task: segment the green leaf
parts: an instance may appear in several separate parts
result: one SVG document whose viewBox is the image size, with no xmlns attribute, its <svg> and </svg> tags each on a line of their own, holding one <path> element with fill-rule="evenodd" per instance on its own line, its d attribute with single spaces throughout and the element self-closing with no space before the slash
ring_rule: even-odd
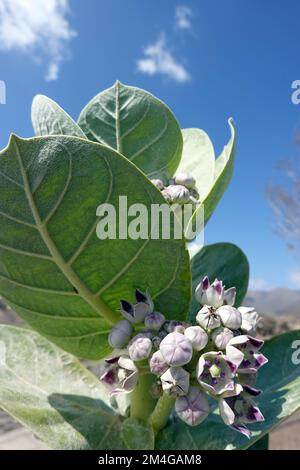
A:
<svg viewBox="0 0 300 470">
<path fill-rule="evenodd" d="M 197 284 L 207 275 L 212 283 L 216 277 L 223 282 L 227 288 L 235 286 L 237 290 L 236 306 L 240 306 L 248 290 L 249 274 L 249 264 L 247 258 L 240 248 L 233 244 L 229 243 L 218 243 L 205 246 L 192 258 L 192 293 L 194 293 Z M 192 300 L 190 310 L 190 318 L 194 319 L 200 308 L 199 304 L 195 299 L 194 295 L 192 295 Z"/>
<path fill-rule="evenodd" d="M 90 140 L 108 145 L 116 149 L 135 164 L 150 177 L 158 177 L 167 178 L 175 172 L 180 161 L 182 149 L 182 137 L 180 128 L 173 114 L 165 104 L 146 91 L 133 87 L 126 86 L 117 81 L 114 86 L 100 93 L 93 98 L 82 111 L 78 120 L 79 125 Z"/>
<path fill-rule="evenodd" d="M 121 435 L 125 448 L 133 450 L 154 450 L 154 433 L 151 427 L 145 424 L 140 422 L 136 419 L 132 418 L 127 418 L 123 423 L 121 429 Z"/>
<path fill-rule="evenodd" d="M 300 340 L 300 331 L 292 331 L 273 338 L 265 343 L 263 352 L 269 359 L 269 363 L 263 367 L 259 374 L 259 379 L 256 386 L 264 391 L 256 400 L 265 418 L 264 422 L 251 426 L 253 433 L 250 439 L 222 424 L 221 418 L 216 414 L 210 414 L 203 424 L 196 427 L 189 427 L 177 419 L 167 426 L 158 436 L 156 445 L 157 449 L 180 450 L 213 449 L 217 450 L 224 449 L 245 449 L 250 447 L 300 408 L 300 365 L 292 362 L 293 347 L 293 343 Z"/>
<path fill-rule="evenodd" d="M 269 434 L 265 434 L 263 437 L 258 440 L 252 445 L 248 447 L 248 450 L 268 450 L 269 448 Z"/>
<path fill-rule="evenodd" d="M 194 225 L 198 212 L 204 209 L 204 219 L 205 223 L 208 221 L 212 214 L 227 188 L 232 177 L 234 164 L 235 144 L 235 129 L 232 118 L 228 121 L 231 132 L 231 137 L 221 154 L 215 162 L 215 166 L 214 181 L 209 192 L 193 214 L 192 219 L 190 223 Z"/>
<path fill-rule="evenodd" d="M 100 240 L 96 234 L 97 222 L 96 211 L 101 202 L 114 205 L 118 218 L 119 206 L 119 195 L 127 196 L 128 207 L 135 203 L 143 203 L 150 214 L 151 204 L 165 203 L 162 195 L 134 165 L 112 149 L 89 141 L 68 136 L 53 136 L 25 139 L 12 136 L 8 147 L 0 153 L 0 293 L 9 305 L 35 329 L 66 350 L 78 356 L 93 359 L 104 357 L 108 351 L 107 336 L 112 324 L 120 318 L 119 307 L 120 298 L 133 301 L 134 289 L 149 290 L 157 309 L 173 317 L 185 318 L 190 300 L 190 273 L 189 260 L 184 241 L 172 239 L 174 229 L 171 225 L 171 240 L 162 239 L 160 231 L 158 240 L 150 237 L 150 223 L 147 239 L 112 239 Z"/>
<path fill-rule="evenodd" d="M 200 200 L 203 201 L 212 187 L 214 181 L 215 161 L 214 149 L 210 139 L 204 131 L 199 129 L 182 129 L 183 139 L 183 151 L 180 163 L 176 173 L 185 172 L 193 175 L 196 181 L 196 186 L 200 196 Z"/>
<path fill-rule="evenodd" d="M 36 135 L 38 136 L 49 135 L 68 135 L 80 137 L 86 139 L 86 136 L 78 125 L 55 101 L 43 95 L 36 95 L 33 100 L 32 104 L 31 113 L 32 124 Z"/>
<path fill-rule="evenodd" d="M 0 407 L 33 432 L 35 436 L 43 441 L 53 449 L 123 449 L 120 434 L 120 422 L 110 405 L 107 391 L 97 378 L 93 375 L 72 356 L 64 352 L 50 342 L 34 332 L 20 328 L 0 325 Z"/>
</svg>

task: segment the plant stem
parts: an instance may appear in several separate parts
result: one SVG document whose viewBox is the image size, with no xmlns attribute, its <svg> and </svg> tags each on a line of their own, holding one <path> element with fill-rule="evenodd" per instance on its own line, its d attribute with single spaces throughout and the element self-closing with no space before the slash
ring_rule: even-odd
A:
<svg viewBox="0 0 300 470">
<path fill-rule="evenodd" d="M 153 375 L 150 373 L 146 373 L 141 370 L 140 372 L 138 384 L 132 393 L 131 400 L 131 417 L 138 419 L 142 421 L 147 421 L 155 406 L 155 399 L 153 399 L 150 393 L 150 389 L 154 379 Z"/>
<path fill-rule="evenodd" d="M 159 398 L 155 408 L 150 417 L 149 422 L 152 426 L 155 434 L 157 434 L 166 424 L 174 406 L 175 398 L 164 394 Z"/>
</svg>

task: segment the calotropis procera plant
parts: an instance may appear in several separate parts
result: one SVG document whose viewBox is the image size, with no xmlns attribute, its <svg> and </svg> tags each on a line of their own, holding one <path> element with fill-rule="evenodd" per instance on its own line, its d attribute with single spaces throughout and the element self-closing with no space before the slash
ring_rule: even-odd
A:
<svg viewBox="0 0 300 470">
<path fill-rule="evenodd" d="M 229 243 L 219 243 L 201 248 L 174 237 L 174 221 L 170 222 L 170 237 L 143 238 L 99 239 L 96 234 L 98 205 L 109 203 L 117 208 L 119 196 L 127 196 L 128 205 L 139 203 L 151 210 L 152 204 L 192 204 L 191 225 L 201 210 L 207 223 L 228 185 L 233 171 L 235 135 L 234 123 L 229 119 L 231 138 L 216 160 L 210 138 L 200 129 L 180 129 L 175 117 L 165 104 L 147 92 L 118 83 L 93 98 L 81 112 L 77 123 L 57 104 L 45 96 L 35 96 L 32 107 L 32 123 L 37 136 L 25 140 L 12 134 L 8 146 L 0 153 L 0 292 L 4 300 L 26 321 L 29 328 L 0 326 L 0 406 L 54 449 L 240 449 L 266 445 L 267 432 L 298 409 L 300 402 L 299 358 L 296 349 L 300 332 L 290 332 L 267 341 L 262 350 L 262 341 L 255 337 L 257 314 L 253 308 L 242 306 L 248 283 L 249 271 L 247 259 L 239 248 Z M 74 357 L 97 361 L 98 374 L 92 373 Z M 258 370 L 265 362 L 269 360 L 258 375 Z"/>
</svg>

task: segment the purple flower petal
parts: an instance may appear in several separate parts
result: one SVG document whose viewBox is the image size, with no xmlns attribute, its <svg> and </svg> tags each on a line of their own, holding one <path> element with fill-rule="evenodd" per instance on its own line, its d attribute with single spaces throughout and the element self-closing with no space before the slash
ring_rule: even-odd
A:
<svg viewBox="0 0 300 470">
<path fill-rule="evenodd" d="M 252 434 L 250 430 L 245 426 L 241 425 L 234 425 L 230 426 L 232 429 L 241 433 L 247 437 L 249 440 Z"/>
</svg>

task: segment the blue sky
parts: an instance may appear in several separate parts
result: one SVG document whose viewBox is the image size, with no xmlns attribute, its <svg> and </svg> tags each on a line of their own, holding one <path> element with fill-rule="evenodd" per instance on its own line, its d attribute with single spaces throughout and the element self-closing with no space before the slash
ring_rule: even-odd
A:
<svg viewBox="0 0 300 470">
<path fill-rule="evenodd" d="M 182 127 L 201 127 L 210 135 L 218 155 L 229 136 L 227 118 L 233 116 L 237 126 L 237 155 L 235 171 L 231 185 L 207 227 L 205 235 L 206 243 L 229 241 L 236 243 L 244 250 L 250 260 L 252 284 L 256 287 L 267 288 L 292 285 L 300 289 L 300 269 L 285 244 L 272 230 L 273 216 L 265 197 L 265 188 L 272 176 L 278 159 L 296 154 L 294 135 L 300 128 L 300 105 L 294 105 L 291 100 L 291 83 L 300 78 L 299 29 L 300 3 L 296 0 L 199 0 L 195 1 L 151 0 L 72 0 L 66 10 L 66 0 L 10 0 L 10 5 L 16 3 L 17 19 L 7 10 L 8 0 L 0 0 L 0 79 L 6 82 L 6 105 L 0 105 L 0 146 L 6 145 L 10 131 L 23 136 L 31 136 L 30 107 L 33 96 L 38 93 L 46 94 L 55 100 L 76 118 L 82 108 L 91 97 L 118 79 L 125 83 L 147 89 L 167 103 L 175 113 Z M 24 12 L 20 6 L 25 1 L 29 10 Z"/>
</svg>

